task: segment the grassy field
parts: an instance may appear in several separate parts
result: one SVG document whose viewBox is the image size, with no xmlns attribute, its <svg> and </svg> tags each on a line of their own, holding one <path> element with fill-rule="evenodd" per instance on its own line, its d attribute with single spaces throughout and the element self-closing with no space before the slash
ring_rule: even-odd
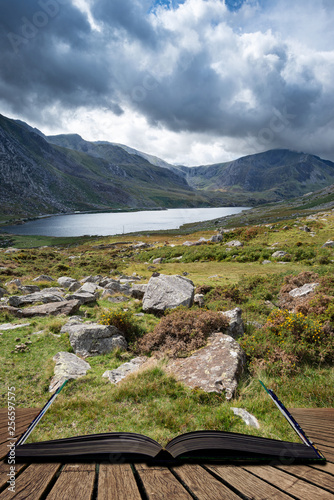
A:
<svg viewBox="0 0 334 500">
<path fill-rule="evenodd" d="M 137 273 L 145 284 L 154 270 L 166 274 L 184 274 L 205 291 L 205 310 L 220 311 L 241 307 L 246 328 L 245 335 L 240 341 L 247 355 L 248 363 L 234 400 L 227 402 L 224 396 L 187 388 L 164 372 L 165 358 L 151 360 L 150 367 L 115 386 L 102 377 L 104 371 L 112 369 L 139 354 L 134 342 L 126 353 L 119 352 L 88 358 L 91 368 L 85 377 L 68 383 L 49 412 L 31 436 L 31 441 L 106 431 L 130 431 L 144 433 L 164 443 L 180 433 L 200 429 L 221 429 L 293 440 L 292 432 L 259 383 L 259 379 L 275 391 L 287 407 L 334 407 L 334 347 L 333 343 L 334 317 L 334 248 L 321 248 L 328 239 L 334 240 L 334 212 L 321 212 L 311 218 L 293 218 L 280 222 L 253 226 L 243 225 L 223 234 L 223 241 L 219 243 L 206 243 L 199 246 L 183 246 L 186 240 L 195 242 L 201 237 L 208 239 L 214 234 L 212 230 L 202 230 L 187 234 L 160 233 L 143 236 L 125 235 L 121 237 L 87 238 L 56 238 L 4 236 L 18 250 L 6 254 L 6 248 L 0 249 L 0 286 L 10 294 L 17 294 L 16 285 L 7 283 L 18 278 L 24 285 L 31 284 L 36 276 L 46 273 L 55 279 L 64 275 L 79 279 L 91 274 L 109 276 Z M 72 351 L 67 334 L 60 335 L 60 329 L 68 319 L 62 316 L 54 318 L 33 318 L 28 326 L 0 334 L 0 377 L 2 384 L 0 407 L 7 406 L 7 387 L 15 386 L 17 407 L 41 407 L 49 397 L 48 388 L 54 367 L 53 356 L 60 351 Z M 132 299 L 121 306 L 103 299 L 91 306 L 81 306 L 81 315 L 87 320 L 100 321 L 103 313 L 120 312 L 126 307 L 139 337 L 153 331 L 160 319 L 152 315 L 134 316 L 142 311 L 140 301 Z M 284 288 L 295 278 L 311 272 L 320 284 L 312 303 L 304 304 L 301 313 L 290 311 L 281 317 L 278 308 Z M 261 426 L 259 431 L 251 429 L 232 413 L 230 407 L 242 407 L 256 416 Z M 6 312 L 0 312 L 0 323 L 27 323 Z M 227 251 L 225 242 L 238 239 L 244 246 Z M 26 352 L 15 353 L 15 344 L 31 341 Z M 151 244 L 150 248 L 139 250 L 131 246 L 139 241 Z M 287 253 L 282 259 L 271 257 L 277 249 Z M 151 261 L 160 256 L 163 263 L 153 266 Z M 302 230 L 307 224 L 309 231 Z"/>
</svg>

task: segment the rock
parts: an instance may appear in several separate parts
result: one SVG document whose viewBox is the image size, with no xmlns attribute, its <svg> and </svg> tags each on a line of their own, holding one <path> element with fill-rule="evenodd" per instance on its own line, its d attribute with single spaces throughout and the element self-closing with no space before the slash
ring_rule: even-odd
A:
<svg viewBox="0 0 334 500">
<path fill-rule="evenodd" d="M 75 292 L 81 288 L 81 284 L 77 281 L 74 282 L 68 287 L 68 291 L 72 293 Z"/>
<path fill-rule="evenodd" d="M 239 308 L 235 308 L 235 309 L 227 311 L 220 313 L 227 317 L 229 321 L 229 325 L 226 331 L 226 334 L 232 336 L 230 337 L 236 338 L 242 336 L 244 333 L 244 326 L 242 318 L 242 310 Z"/>
<path fill-rule="evenodd" d="M 71 326 L 75 324 L 82 324 L 83 322 L 83 318 L 79 316 L 74 316 L 70 317 L 65 325 L 63 325 L 60 331 L 60 333 L 67 333 L 69 326 Z"/>
<path fill-rule="evenodd" d="M 163 262 L 163 258 L 159 257 L 161 258 L 157 258 L 152 261 L 152 262 L 154 265 L 161 264 Z"/>
<path fill-rule="evenodd" d="M 5 289 L 0 287 L 0 298 L 4 297 L 3 296 L 8 294 L 8 293 Z"/>
<path fill-rule="evenodd" d="M 277 251 L 272 254 L 273 259 L 274 258 L 280 258 L 284 257 L 288 255 L 288 253 L 284 251 Z"/>
<path fill-rule="evenodd" d="M 269 260 L 263 260 L 262 263 L 264 265 L 271 264 L 271 261 Z"/>
<path fill-rule="evenodd" d="M 213 235 L 210 240 L 212 242 L 220 242 L 224 239 L 223 238 L 222 234 L 216 234 L 218 235 Z"/>
<path fill-rule="evenodd" d="M 307 226 L 306 225 L 300 228 L 302 231 L 308 232 L 311 232 L 311 229 Z"/>
<path fill-rule="evenodd" d="M 243 247 L 243 243 L 237 240 L 231 240 L 230 242 L 226 243 L 226 246 L 230 248 L 233 247 Z"/>
<path fill-rule="evenodd" d="M 181 244 L 184 246 L 188 246 L 188 247 L 196 245 L 196 243 L 194 242 L 189 241 L 185 241 L 185 242 Z"/>
<path fill-rule="evenodd" d="M 81 306 L 82 304 L 91 303 L 95 302 L 99 295 L 100 294 L 96 293 L 82 292 L 78 291 L 66 296 L 67 301 L 68 300 L 77 300 L 80 302 Z"/>
<path fill-rule="evenodd" d="M 146 312 L 151 312 L 160 313 L 165 311 L 166 309 L 175 308 L 182 305 L 189 307 L 193 304 L 194 292 L 194 285 L 192 281 L 182 276 L 176 275 L 171 276 L 162 274 L 156 277 L 151 277 L 147 286 L 143 299 L 143 310 Z"/>
<path fill-rule="evenodd" d="M 18 279 L 14 279 L 6 283 L 6 286 L 12 285 L 16 285 L 14 286 L 18 287 L 22 286 L 22 284 L 20 280 Z"/>
<path fill-rule="evenodd" d="M 104 287 L 106 291 L 107 291 L 111 294 L 115 293 L 119 293 L 120 291 L 120 283 L 116 281 L 112 281 L 112 282 L 108 284 Z"/>
<path fill-rule="evenodd" d="M 40 287 L 36 285 L 25 285 L 27 286 L 23 286 L 19 287 L 20 291 L 23 293 L 29 294 L 31 293 L 40 292 Z"/>
<path fill-rule="evenodd" d="M 52 358 L 56 363 L 54 370 L 54 375 L 51 380 L 49 388 L 49 392 L 54 392 L 64 383 L 66 379 L 77 379 L 85 375 L 86 375 L 87 370 L 91 369 L 91 366 L 85 361 L 81 359 L 74 354 L 66 352 L 59 352 Z"/>
<path fill-rule="evenodd" d="M 81 304 L 78 300 L 66 300 L 61 302 L 54 302 L 38 306 L 31 307 L 23 309 L 16 309 L 16 316 L 19 317 L 48 316 L 51 315 L 68 315 L 73 314 L 78 311 Z"/>
<path fill-rule="evenodd" d="M 228 401 L 232 398 L 236 389 L 246 361 L 246 357 L 244 352 L 236 341 L 230 336 L 220 333 L 215 333 L 208 338 L 208 345 L 195 352 L 192 356 L 186 358 L 170 360 L 167 366 L 167 371 L 172 374 L 180 381 L 192 388 L 198 387 L 207 392 L 216 392 L 221 393 L 225 390 L 225 396 Z"/>
<path fill-rule="evenodd" d="M 69 335 L 70 342 L 76 354 L 85 357 L 106 354 L 117 348 L 124 350 L 127 350 L 127 343 L 122 333 L 115 326 L 109 325 L 103 325 L 88 322 L 90 323 L 75 324 L 69 325 L 66 330 Z"/>
<path fill-rule="evenodd" d="M 260 425 L 256 417 L 251 414 L 244 409 L 231 407 L 231 409 L 235 415 L 241 417 L 245 424 L 258 429 L 260 428 Z"/>
<path fill-rule="evenodd" d="M 77 283 L 77 280 L 74 279 L 70 277 L 63 276 L 63 277 L 58 278 L 58 280 L 57 281 L 60 286 L 65 288 L 69 288 L 73 283 Z"/>
<path fill-rule="evenodd" d="M 321 248 L 334 247 L 334 241 L 330 240 L 329 240 L 323 244 Z"/>
<path fill-rule="evenodd" d="M 100 286 L 94 283 L 86 282 L 88 283 L 84 283 L 77 291 L 81 293 L 82 292 L 87 292 L 93 294 L 97 292 L 103 291 L 103 288 Z"/>
<path fill-rule="evenodd" d="M 195 294 L 194 297 L 194 303 L 198 305 L 199 307 L 203 307 L 204 305 L 204 295 L 202 294 Z"/>
<path fill-rule="evenodd" d="M 108 301 L 109 301 L 113 303 L 120 303 L 125 302 L 130 300 L 130 298 L 129 297 L 121 296 L 116 296 L 114 297 L 108 297 Z"/>
<path fill-rule="evenodd" d="M 144 357 L 139 357 L 135 358 L 128 362 L 121 364 L 117 369 L 105 371 L 102 377 L 110 379 L 109 380 L 113 385 L 118 383 L 130 374 L 138 371 L 141 366 L 147 361 L 147 356 L 142 356 Z"/>
<path fill-rule="evenodd" d="M 3 331 L 12 330 L 21 328 L 25 327 L 30 326 L 30 323 L 18 324 L 5 323 L 0 325 L 0 330 Z"/>
<path fill-rule="evenodd" d="M 19 252 L 21 250 L 16 248 L 10 247 L 6 249 L 4 253 L 6 254 L 15 253 Z"/>
<path fill-rule="evenodd" d="M 47 275 L 41 275 L 33 279 L 33 281 L 48 281 L 50 282 L 55 281 L 53 278 Z"/>
<path fill-rule="evenodd" d="M 135 284 L 137 285 L 133 285 L 130 291 L 131 295 L 131 297 L 141 300 L 143 298 L 148 286 L 147 284 Z"/>
<path fill-rule="evenodd" d="M 60 292 L 51 292 L 46 289 L 45 290 L 22 296 L 11 296 L 8 301 L 9 305 L 16 307 L 20 307 L 21 305 L 32 304 L 38 302 L 49 303 L 56 302 L 60 302 L 65 300 Z"/>
<path fill-rule="evenodd" d="M 294 298 L 301 297 L 305 296 L 313 292 L 314 292 L 315 288 L 319 286 L 319 283 L 307 283 L 309 284 L 305 284 L 301 287 L 296 288 L 290 291 L 289 294 L 290 296 Z"/>
<path fill-rule="evenodd" d="M 79 281 L 83 284 L 87 282 L 95 283 L 99 284 L 99 282 L 104 278 L 100 275 L 95 275 L 97 276 L 90 276 L 86 277 Z"/>
</svg>

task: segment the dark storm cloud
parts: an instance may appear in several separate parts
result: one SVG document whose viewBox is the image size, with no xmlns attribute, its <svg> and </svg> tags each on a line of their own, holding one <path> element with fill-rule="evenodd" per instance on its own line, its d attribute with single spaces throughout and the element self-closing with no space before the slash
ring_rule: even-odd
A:
<svg viewBox="0 0 334 500">
<path fill-rule="evenodd" d="M 333 146 L 328 146 L 328 130 L 332 131 L 333 87 L 334 71 L 333 38 L 330 29 L 334 14 L 331 1 L 324 0 L 316 7 L 311 0 L 291 2 L 287 0 L 260 2 L 253 0 L 238 1 L 198 0 L 153 2 L 149 0 L 95 0 L 90 2 L 91 18 L 68 0 L 14 0 L 0 2 L 0 100 L 11 112 L 40 124 L 52 119 L 59 119 L 66 110 L 83 107 L 91 110 L 108 109 L 120 116 L 124 110 L 134 111 L 145 117 L 152 127 L 164 127 L 171 131 L 199 133 L 223 138 L 228 148 L 228 141 L 245 140 L 248 147 L 257 150 L 273 147 L 294 147 L 300 149 L 316 146 L 334 157 Z"/>
</svg>

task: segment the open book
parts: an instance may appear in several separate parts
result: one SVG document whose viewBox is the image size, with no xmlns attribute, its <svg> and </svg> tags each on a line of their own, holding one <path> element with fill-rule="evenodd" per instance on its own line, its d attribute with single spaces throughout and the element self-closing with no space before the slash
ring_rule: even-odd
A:
<svg viewBox="0 0 334 500">
<path fill-rule="evenodd" d="M 52 461 L 105 460 L 118 463 L 131 462 L 165 463 L 170 462 L 224 462 L 245 461 L 291 463 L 316 462 L 322 462 L 326 460 L 315 447 L 272 391 L 265 388 L 271 397 L 303 441 L 302 443 L 287 442 L 274 439 L 221 431 L 196 431 L 183 434 L 170 441 L 165 448 L 154 440 L 146 436 L 134 433 L 118 432 L 81 436 L 27 444 L 22 444 L 31 431 L 32 424 L 18 442 L 16 446 L 16 461 L 33 462 Z"/>
</svg>

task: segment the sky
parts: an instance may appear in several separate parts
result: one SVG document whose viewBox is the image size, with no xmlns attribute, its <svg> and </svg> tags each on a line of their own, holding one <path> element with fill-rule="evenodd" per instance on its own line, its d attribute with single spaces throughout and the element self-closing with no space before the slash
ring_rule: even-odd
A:
<svg viewBox="0 0 334 500">
<path fill-rule="evenodd" d="M 0 0 L 0 114 L 23 120 L 47 134 L 77 133 L 87 140 L 102 140 L 124 144 L 161 158 L 173 164 L 196 165 L 222 162 L 275 148 L 286 148 L 313 154 L 334 161 L 334 0 L 47 0 Z"/>
</svg>

